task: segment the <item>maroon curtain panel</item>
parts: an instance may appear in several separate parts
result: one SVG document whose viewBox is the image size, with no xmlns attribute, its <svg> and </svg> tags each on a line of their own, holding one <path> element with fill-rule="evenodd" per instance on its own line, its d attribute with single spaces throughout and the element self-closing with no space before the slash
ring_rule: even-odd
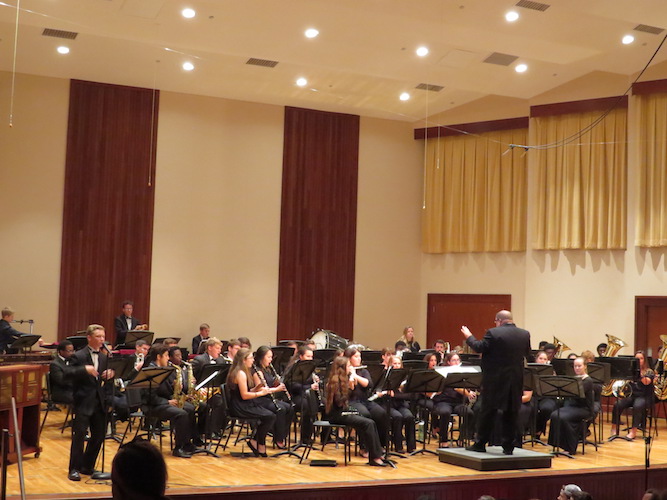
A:
<svg viewBox="0 0 667 500">
<path fill-rule="evenodd" d="M 358 173 L 359 116 L 325 112 L 287 107 L 285 113 L 280 248 L 278 314 L 277 339 L 305 339 L 317 328 L 329 329 L 346 338 L 352 338 L 353 330 Z"/>
<path fill-rule="evenodd" d="M 115 340 L 113 318 L 121 313 L 121 302 L 126 299 L 135 301 L 134 315 L 144 322 L 149 320 L 150 283 L 154 202 L 156 133 L 159 91 L 73 80 L 70 87 L 62 245 L 58 339 L 69 336 L 93 323 L 105 325 L 108 340 Z"/>
</svg>

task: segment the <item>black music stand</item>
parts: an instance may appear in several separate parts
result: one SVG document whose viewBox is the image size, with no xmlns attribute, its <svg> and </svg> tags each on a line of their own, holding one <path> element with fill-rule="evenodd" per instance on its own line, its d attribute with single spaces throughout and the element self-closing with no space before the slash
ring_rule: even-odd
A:
<svg viewBox="0 0 667 500">
<path fill-rule="evenodd" d="M 41 337 L 40 335 L 28 334 L 23 334 L 15 340 L 12 344 L 8 346 L 11 349 L 21 349 L 25 357 L 27 355 L 26 351 L 30 349 Z"/>
<path fill-rule="evenodd" d="M 112 439 L 118 443 L 122 443 L 122 436 L 116 433 L 116 408 L 115 393 L 116 389 L 115 382 L 116 379 L 124 380 L 127 378 L 134 367 L 134 363 L 130 357 L 108 357 L 107 368 L 114 370 L 115 374 L 111 392 L 111 432 L 105 436 L 105 439 Z"/>
<path fill-rule="evenodd" d="M 564 398 L 569 397 L 582 399 L 586 398 L 581 379 L 555 375 L 557 376 L 543 376 L 538 379 L 538 394 L 543 397 L 560 398 Z M 572 459 L 572 455 L 559 449 L 560 425 L 560 406 L 558 406 L 556 411 L 558 416 L 559 424 L 556 428 L 554 434 L 554 443 L 552 453 L 555 456 L 565 456 Z"/>
<path fill-rule="evenodd" d="M 441 373 L 436 369 L 444 378 L 441 388 L 438 392 L 442 392 L 445 388 L 462 389 L 475 390 L 479 391 L 482 381 L 482 375 L 481 370 L 460 372 L 453 371 L 449 371 L 445 373 Z M 468 445 L 469 437 L 465 432 L 459 432 L 464 436 L 462 440 L 464 447 Z M 466 427 L 466 418 L 463 414 L 461 426 L 465 429 Z"/>
<path fill-rule="evenodd" d="M 532 363 L 528 363 L 524 370 L 524 375 L 523 390 L 532 390 L 535 396 L 539 383 L 538 380 L 540 376 L 553 376 L 554 372 L 554 368 L 550 364 Z M 548 446 L 548 444 L 537 438 L 537 431 L 536 427 L 538 408 L 538 403 L 536 398 L 531 398 L 532 408 L 532 413 L 530 429 L 530 439 L 522 440 L 522 444 L 526 444 L 530 443 L 533 448 L 535 443 L 540 444 L 544 446 Z"/>
<path fill-rule="evenodd" d="M 135 377 L 127 386 L 128 387 L 143 389 L 148 389 L 148 401 L 152 401 L 152 394 L 153 390 L 166 380 L 174 369 L 173 367 L 146 367 L 141 370 L 138 373 Z M 147 410 L 145 417 L 145 421 L 149 421 L 152 410 L 150 404 L 146 404 Z M 148 426 L 145 435 L 150 442 L 151 436 L 151 430 Z M 143 435 L 137 432 L 134 439 Z"/>
<path fill-rule="evenodd" d="M 433 370 L 413 370 L 408 372 L 407 382 L 404 388 L 404 392 L 409 393 L 421 393 L 425 395 L 428 393 L 435 393 L 439 391 L 443 381 L 442 375 Z M 426 445 L 427 429 L 424 429 L 424 434 L 422 442 L 422 449 L 411 452 L 409 456 L 426 453 L 430 453 L 437 456 L 436 452 L 426 449 Z"/>
<path fill-rule="evenodd" d="M 423 354 L 419 352 L 416 353 L 409 350 L 403 350 L 402 353 L 401 358 L 404 363 L 407 361 L 423 361 L 425 354 Z"/>
<path fill-rule="evenodd" d="M 382 351 L 374 350 L 360 350 L 361 356 L 362 364 L 373 363 L 381 363 L 382 359 Z"/>
<path fill-rule="evenodd" d="M 294 348 L 284 345 L 270 347 L 273 354 L 273 359 L 272 363 L 276 369 L 278 374 L 282 374 L 286 366 L 291 358 L 295 353 Z"/>
<path fill-rule="evenodd" d="M 194 390 L 198 391 L 202 389 L 206 389 L 207 393 L 206 407 L 207 413 L 206 417 L 207 419 L 206 423 L 208 427 L 212 418 L 213 407 L 210 403 L 211 399 L 215 396 L 214 392 L 215 388 L 220 389 L 222 384 L 225 382 L 231 366 L 229 363 L 218 363 L 212 364 L 204 365 L 200 376 L 201 382 L 196 385 Z M 205 428 L 204 437 L 204 447 L 196 450 L 193 454 L 199 454 L 203 453 L 218 458 L 220 457 L 216 453 L 221 441 L 223 432 L 221 432 L 216 446 L 215 451 L 211 451 L 213 438 L 212 436 L 213 430 L 208 428 L 208 433 Z"/>
<path fill-rule="evenodd" d="M 576 376 L 573 365 L 574 361 L 573 359 L 559 358 L 553 358 L 550 362 L 556 374 L 562 376 Z"/>
<path fill-rule="evenodd" d="M 87 336 L 85 335 L 76 335 L 67 337 L 65 339 L 71 341 L 75 350 L 76 351 L 77 351 L 86 346 L 87 346 Z"/>
<path fill-rule="evenodd" d="M 381 382 L 385 375 L 385 366 L 379 363 L 369 363 L 366 367 L 370 375 L 373 386 L 368 389 L 374 389 L 380 390 L 377 385 Z"/>
<path fill-rule="evenodd" d="M 283 381 L 288 390 L 291 385 L 295 384 L 304 385 L 314 372 L 316 367 L 316 362 L 313 360 L 297 360 L 284 374 Z M 308 405 L 307 396 L 304 394 L 301 399 L 302 399 L 301 408 L 299 409 L 301 413 L 302 423 L 303 427 L 304 410 Z M 299 441 L 292 447 L 290 451 L 294 452 L 300 448 L 308 445 Z M 321 394 L 319 397 L 321 403 Z"/>
<path fill-rule="evenodd" d="M 417 370 L 426 370 L 428 367 L 428 362 L 421 360 L 406 360 L 404 359 L 402 363 L 404 368 L 410 371 Z"/>
<path fill-rule="evenodd" d="M 330 348 L 323 349 L 317 349 L 313 351 L 313 359 L 317 364 L 319 366 L 326 366 L 332 362 L 338 349 Z"/>
<path fill-rule="evenodd" d="M 152 344 L 152 340 L 154 336 L 154 332 L 146 330 L 129 330 L 126 335 L 125 343 L 123 344 L 124 348 L 135 348 L 137 340 L 144 340 L 150 345 Z"/>
<path fill-rule="evenodd" d="M 609 364 L 610 370 L 610 380 L 624 380 L 629 381 L 638 379 L 640 370 L 638 360 L 633 356 L 622 356 L 620 357 L 596 357 L 596 361 L 598 361 Z M 618 439 L 622 439 L 627 441 L 631 441 L 628 437 L 620 435 L 620 423 L 619 426 L 619 434 L 609 437 L 608 442 Z M 647 399 L 647 409 L 649 402 Z"/>
<path fill-rule="evenodd" d="M 398 391 L 403 381 L 409 372 L 405 369 L 397 369 L 389 368 L 384 374 L 384 376 L 379 377 L 378 382 L 373 389 L 375 393 L 380 392 Z M 383 401 L 386 414 L 385 451 L 384 461 L 395 469 L 397 464 L 388 457 L 392 456 L 403 458 L 407 458 L 403 454 L 395 452 L 390 452 L 390 430 L 389 432 L 391 417 L 391 398 L 388 394 L 383 397 Z"/>
</svg>

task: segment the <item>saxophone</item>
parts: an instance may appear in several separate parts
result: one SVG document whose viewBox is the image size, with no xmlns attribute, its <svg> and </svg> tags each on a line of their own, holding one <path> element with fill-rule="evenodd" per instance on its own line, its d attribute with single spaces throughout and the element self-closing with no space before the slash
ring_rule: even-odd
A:
<svg viewBox="0 0 667 500">
<path fill-rule="evenodd" d="M 605 353 L 605 357 L 613 357 L 617 354 L 619 350 L 626 346 L 626 343 L 620 339 L 610 334 L 606 334 L 608 341 L 608 345 L 607 350 Z M 601 394 L 603 396 L 610 396 L 614 395 L 614 383 L 618 381 L 612 378 L 607 384 L 603 386 Z M 618 393 L 623 392 L 620 387 L 617 386 L 616 391 Z"/>
<path fill-rule="evenodd" d="M 660 335 L 660 339 L 663 343 L 661 352 L 658 358 L 663 361 L 663 373 L 658 376 L 655 381 L 654 390 L 656 398 L 660 401 L 667 400 L 667 373 L 665 373 L 664 368 L 665 363 L 667 363 L 667 335 Z"/>
<path fill-rule="evenodd" d="M 186 366 L 187 371 L 188 383 L 187 399 L 193 404 L 196 411 L 202 403 L 206 402 L 207 398 L 206 390 L 200 391 L 196 391 L 196 380 L 193 373 L 193 369 L 192 364 L 188 362 L 182 361 L 182 364 Z"/>
<path fill-rule="evenodd" d="M 176 376 L 174 381 L 172 399 L 176 400 L 176 406 L 182 409 L 187 399 L 188 395 L 183 393 L 182 367 L 176 365 L 172 365 L 176 371 Z"/>
</svg>

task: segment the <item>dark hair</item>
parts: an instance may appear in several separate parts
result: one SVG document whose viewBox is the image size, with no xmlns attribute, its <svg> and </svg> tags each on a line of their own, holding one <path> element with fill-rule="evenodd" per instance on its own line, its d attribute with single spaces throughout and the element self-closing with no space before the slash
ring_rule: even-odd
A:
<svg viewBox="0 0 667 500">
<path fill-rule="evenodd" d="M 343 356 L 347 358 L 350 358 L 358 352 L 359 352 L 357 348 L 355 347 L 350 346 L 345 349 L 343 353 Z"/>
<path fill-rule="evenodd" d="M 257 350 L 255 354 L 255 358 L 254 362 L 256 366 L 261 367 L 261 362 L 271 350 L 272 349 L 268 346 L 263 345 L 265 346 L 260 346 Z"/>
<path fill-rule="evenodd" d="M 546 343 L 542 348 L 542 350 L 552 349 L 555 350 L 556 348 L 556 346 L 552 343 Z"/>
<path fill-rule="evenodd" d="M 247 344 L 251 349 L 252 345 L 250 341 L 249 338 L 245 337 L 238 337 L 238 340 L 240 344 Z"/>
<path fill-rule="evenodd" d="M 152 345 L 147 356 L 145 362 L 145 366 L 151 363 L 156 362 L 157 358 L 162 355 L 166 352 L 168 352 L 169 348 L 163 344 L 159 343 L 161 344 L 156 344 Z"/>
<path fill-rule="evenodd" d="M 176 345 L 177 346 L 172 346 L 168 348 L 169 356 L 171 358 L 176 351 L 181 351 L 181 349 L 180 347 Z"/>
<path fill-rule="evenodd" d="M 73 345 L 73 343 L 71 341 L 67 340 L 62 340 L 64 341 L 60 341 L 58 345 L 58 352 L 62 352 L 66 351 L 69 346 Z"/>
<path fill-rule="evenodd" d="M 407 347 L 407 345 L 404 341 L 400 340 L 398 340 L 395 344 L 395 349 L 398 350 L 398 347 Z"/>
<path fill-rule="evenodd" d="M 434 347 L 437 344 L 441 344 L 445 345 L 445 341 L 441 339 L 437 339 L 434 343 Z"/>
<path fill-rule="evenodd" d="M 349 359 L 344 356 L 338 356 L 333 360 L 326 386 L 326 402 L 325 407 L 326 413 L 331 412 L 335 402 L 345 407 L 349 399 L 350 388 L 349 385 L 349 377 L 346 369 Z"/>
<path fill-rule="evenodd" d="M 146 340 L 142 339 L 137 339 L 135 343 L 135 347 L 138 346 L 146 345 L 149 343 Z"/>
<path fill-rule="evenodd" d="M 435 353 L 429 353 L 424 356 L 423 361 L 430 363 L 430 359 L 432 358 L 436 358 L 436 363 L 437 361 L 437 357 Z"/>
<path fill-rule="evenodd" d="M 168 474 L 165 461 L 159 449 L 148 441 L 142 440 L 135 440 L 120 447 L 113 460 L 111 474 L 113 499 L 134 500 L 164 499 Z"/>
<path fill-rule="evenodd" d="M 460 358 L 460 357 L 458 353 L 453 351 L 446 354 L 443 361 L 444 361 L 445 364 L 448 365 L 450 360 L 455 356 L 459 356 L 459 360 Z"/>
<path fill-rule="evenodd" d="M 124 300 L 122 303 L 122 308 L 123 308 L 127 305 L 129 305 L 134 306 L 134 305 L 133 301 L 128 300 Z"/>
</svg>

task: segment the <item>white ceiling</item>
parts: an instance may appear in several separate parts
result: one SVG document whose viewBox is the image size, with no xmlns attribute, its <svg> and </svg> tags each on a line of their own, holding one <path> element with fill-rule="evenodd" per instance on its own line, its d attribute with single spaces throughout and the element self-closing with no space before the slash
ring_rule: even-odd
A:
<svg viewBox="0 0 667 500">
<path fill-rule="evenodd" d="M 544 13 L 515 6 L 516 0 L 132 0 L 20 0 L 16 72 L 72 78 L 281 105 L 288 105 L 402 120 L 414 121 L 492 95 L 529 99 L 592 72 L 601 71 L 629 76 L 642 69 L 667 32 L 657 35 L 632 30 L 640 23 L 667 29 L 667 2 L 660 0 L 541 0 L 550 6 Z M 0 0 L 0 70 L 12 72 L 17 0 Z M 512 68 L 482 62 L 493 52 L 515 55 L 530 68 L 520 75 Z M 75 40 L 63 40 L 41 35 L 45 27 L 79 33 Z M 250 57 L 279 61 L 274 69 L 246 65 Z M 414 89 L 420 82 L 444 86 L 440 93 Z M 516 23 L 507 23 L 503 15 L 512 8 L 522 15 Z M 186 21 L 179 12 L 186 6 L 197 10 L 196 18 Z M 321 36 L 307 40 L 303 34 L 308 27 L 318 28 Z M 422 59 L 414 54 L 419 45 L 429 46 L 430 54 Z M 628 46 L 620 44 L 623 34 L 634 33 L 635 42 Z M 56 54 L 57 45 L 67 44 L 72 50 L 67 56 Z M 184 72 L 180 66 L 187 59 L 196 65 L 194 72 Z M 296 86 L 294 82 L 301 75 L 310 81 L 304 89 Z M 662 49 L 653 64 L 667 60 L 667 48 Z M 413 98 L 400 102 L 398 96 L 407 90 Z"/>
</svg>

